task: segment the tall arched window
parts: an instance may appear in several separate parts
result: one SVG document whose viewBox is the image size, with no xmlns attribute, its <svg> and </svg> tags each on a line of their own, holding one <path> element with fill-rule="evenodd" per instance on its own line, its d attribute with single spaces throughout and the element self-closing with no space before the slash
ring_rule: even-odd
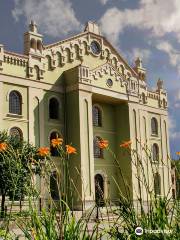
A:
<svg viewBox="0 0 180 240">
<path fill-rule="evenodd" d="M 151 120 L 151 133 L 154 135 L 158 135 L 158 124 L 157 119 L 153 117 Z"/>
<path fill-rule="evenodd" d="M 55 171 L 51 174 L 50 179 L 50 190 L 51 196 L 53 200 L 59 200 L 59 196 L 58 181 L 58 177 L 56 172 Z"/>
<path fill-rule="evenodd" d="M 49 118 L 52 119 L 58 119 L 59 117 L 59 103 L 57 99 L 53 97 L 53 98 L 50 99 L 49 104 Z"/>
<path fill-rule="evenodd" d="M 51 156 L 59 156 L 59 154 L 57 148 L 52 146 L 51 141 L 53 139 L 59 138 L 60 136 L 61 135 L 57 132 L 55 131 L 51 133 L 50 138 L 50 148 Z"/>
<path fill-rule="evenodd" d="M 36 50 L 36 40 L 32 38 L 30 41 L 30 48 L 34 50 L 35 52 Z"/>
<path fill-rule="evenodd" d="M 166 101 L 167 100 L 163 99 L 163 108 L 166 108 Z"/>
<path fill-rule="evenodd" d="M 92 112 L 93 116 L 93 126 L 98 126 L 98 127 L 102 126 L 102 113 L 99 107 L 95 106 L 93 106 L 93 114 Z"/>
<path fill-rule="evenodd" d="M 22 114 L 22 98 L 20 93 L 16 91 L 11 91 L 9 95 L 9 113 L 20 115 Z"/>
<path fill-rule="evenodd" d="M 152 148 L 153 156 L 153 160 L 154 162 L 158 162 L 159 160 L 159 148 L 157 144 L 155 143 L 154 143 Z"/>
<path fill-rule="evenodd" d="M 97 135 L 94 139 L 93 145 L 94 147 L 93 146 L 94 150 L 94 158 L 103 158 L 103 149 L 99 148 L 99 146 L 98 142 L 101 140 L 103 140 L 98 136 Z"/>
<path fill-rule="evenodd" d="M 40 80 L 40 70 L 38 66 L 36 65 L 34 66 L 35 74 L 35 78 L 36 80 Z"/>
<path fill-rule="evenodd" d="M 95 200 L 97 205 L 99 206 L 103 206 L 104 204 L 104 180 L 101 174 L 96 174 L 95 177 Z"/>
<path fill-rule="evenodd" d="M 142 93 L 142 103 L 145 104 L 146 102 L 146 97 L 144 93 Z"/>
<path fill-rule="evenodd" d="M 161 195 L 161 178 L 159 174 L 160 173 L 155 173 L 154 178 L 154 192 L 156 196 L 159 195 Z"/>
<path fill-rule="evenodd" d="M 62 56 L 60 52 L 55 53 L 57 54 L 57 58 L 58 66 L 61 66 L 62 62 Z"/>
<path fill-rule="evenodd" d="M 52 70 L 51 58 L 52 57 L 48 55 L 46 56 L 47 62 L 47 68 L 49 71 Z"/>
<path fill-rule="evenodd" d="M 21 130 L 22 129 L 16 128 L 18 127 L 14 127 L 10 129 L 10 135 L 17 138 L 18 140 L 22 140 L 23 138 L 23 134 Z"/>
<path fill-rule="evenodd" d="M 37 50 L 40 52 L 42 52 L 42 43 L 39 39 L 37 42 Z"/>
</svg>

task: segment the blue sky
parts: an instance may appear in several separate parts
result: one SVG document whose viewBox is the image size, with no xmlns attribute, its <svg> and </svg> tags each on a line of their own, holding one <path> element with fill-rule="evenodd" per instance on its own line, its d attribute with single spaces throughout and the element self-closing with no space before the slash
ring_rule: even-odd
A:
<svg viewBox="0 0 180 240">
<path fill-rule="evenodd" d="M 29 22 L 32 19 L 36 21 L 39 27 L 39 31 L 44 35 L 44 43 L 48 43 L 60 40 L 74 34 L 82 31 L 86 22 L 90 20 L 98 22 L 101 27 L 103 33 L 127 60 L 131 66 L 137 56 L 142 57 L 144 65 L 147 69 L 148 76 L 147 80 L 151 88 L 156 87 L 156 82 L 159 77 L 164 81 L 164 87 L 168 90 L 169 106 L 169 131 L 172 156 L 176 151 L 180 151 L 180 147 L 179 143 L 180 137 L 180 0 L 84 0 L 7 0 L 0 3 L 0 20 L 1 24 L 0 37 L 0 43 L 4 44 L 7 50 L 23 52 L 23 34 L 26 30 Z"/>
</svg>

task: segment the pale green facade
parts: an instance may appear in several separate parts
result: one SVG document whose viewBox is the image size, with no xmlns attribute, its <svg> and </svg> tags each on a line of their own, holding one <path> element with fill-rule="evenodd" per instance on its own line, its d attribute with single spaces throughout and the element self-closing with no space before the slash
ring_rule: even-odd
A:
<svg viewBox="0 0 180 240">
<path fill-rule="evenodd" d="M 119 198 L 119 193 L 116 182 L 124 192 L 121 175 L 112 156 L 108 151 L 104 151 L 103 158 L 94 158 L 93 147 L 93 140 L 95 136 L 107 139 L 112 150 L 116 155 L 124 176 L 131 189 L 131 197 L 136 201 L 139 189 L 135 174 L 136 170 L 132 163 L 133 156 L 124 155 L 122 149 L 118 146 L 124 141 L 132 140 L 132 149 L 137 149 L 138 153 L 142 155 L 142 150 L 136 139 L 142 143 L 146 143 L 150 149 L 155 142 L 158 146 L 159 157 L 166 164 L 159 166 L 160 175 L 165 176 L 161 182 L 161 195 L 165 195 L 171 186 L 170 181 L 169 143 L 168 130 L 167 95 L 159 79 L 155 92 L 148 90 L 145 70 L 140 59 L 136 61 L 135 67 L 131 68 L 128 64 L 117 52 L 113 47 L 100 33 L 97 25 L 89 22 L 83 33 L 53 44 L 42 46 L 42 36 L 38 32 L 35 24 L 31 22 L 29 31 L 24 36 L 24 55 L 6 51 L 1 44 L 0 47 L 0 130 L 7 129 L 9 132 L 12 127 L 16 127 L 21 130 L 24 138 L 37 146 L 50 146 L 50 134 L 55 131 L 62 135 L 67 143 L 72 143 L 77 149 L 78 154 L 70 157 L 70 171 L 72 178 L 77 184 L 78 190 L 87 206 L 95 200 L 95 175 L 99 174 L 103 177 L 104 199 L 109 198 L 113 201 Z M 9 113 L 9 95 L 12 90 L 18 91 L 22 97 L 22 113 L 20 117 Z M 59 114 L 58 119 L 49 119 L 49 102 L 51 98 L 56 98 L 59 103 Z M 92 106 L 96 106 L 101 110 L 102 118 L 102 126 L 94 127 L 92 119 Z M 151 131 L 151 120 L 155 116 L 158 126 L 158 133 L 155 137 Z M 76 196 L 76 207 L 80 208 L 81 204 L 80 199 Z M 92 42 L 96 42 L 98 49 L 93 50 Z M 76 168 L 81 172 L 81 177 L 77 177 Z M 111 79 L 110 86 L 106 80 Z M 145 167 L 145 175 L 149 174 Z M 148 178 L 153 181 L 151 174 Z M 147 198 L 144 193 L 144 201 Z M 144 191 L 142 183 L 141 190 Z"/>
</svg>

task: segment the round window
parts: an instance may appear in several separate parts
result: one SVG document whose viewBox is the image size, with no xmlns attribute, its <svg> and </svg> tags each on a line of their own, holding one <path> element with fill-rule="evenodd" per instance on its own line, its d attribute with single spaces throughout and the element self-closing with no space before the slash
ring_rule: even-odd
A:
<svg viewBox="0 0 180 240">
<path fill-rule="evenodd" d="M 97 55 L 98 54 L 101 52 L 101 48 L 98 42 L 94 41 L 92 41 L 91 44 L 91 49 L 93 53 Z"/>
<path fill-rule="evenodd" d="M 108 87 L 112 87 L 113 86 L 113 82 L 112 79 L 108 79 L 106 83 Z"/>
</svg>

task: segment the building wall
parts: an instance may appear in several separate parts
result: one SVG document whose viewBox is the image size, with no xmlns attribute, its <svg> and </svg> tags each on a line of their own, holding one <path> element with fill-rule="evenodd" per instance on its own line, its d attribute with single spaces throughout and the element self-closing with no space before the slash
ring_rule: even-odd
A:
<svg viewBox="0 0 180 240">
<path fill-rule="evenodd" d="M 146 69 L 143 68 L 141 59 L 137 59 L 133 69 L 108 41 L 97 31 L 92 30 L 93 23 L 88 23 L 85 32 L 60 42 L 44 46 L 39 50 L 30 45 L 31 38 L 42 43 L 43 36 L 38 33 L 36 26 L 31 24 L 30 29 L 25 35 L 25 54 L 22 55 L 6 51 L 1 44 L 0 47 L 0 130 L 9 129 L 15 125 L 23 131 L 24 140 L 28 140 L 38 146 L 50 146 L 49 138 L 52 131 L 57 131 L 64 136 L 65 143 L 71 143 L 77 148 L 78 154 L 70 157 L 70 171 L 73 181 L 77 183 L 79 195 L 74 190 L 77 208 L 83 199 L 88 205 L 95 199 L 94 177 L 97 172 L 103 175 L 105 183 L 105 195 L 114 199 L 118 197 L 117 183 L 120 187 L 123 194 L 126 192 L 124 181 L 130 189 L 130 194 L 133 199 L 137 199 L 139 192 L 142 192 L 143 200 L 147 200 L 143 183 L 139 184 L 136 177 L 137 171 L 133 163 L 137 159 L 131 154 L 124 153 L 118 145 L 124 141 L 132 140 L 132 147 L 141 157 L 147 179 L 153 189 L 153 177 L 148 170 L 157 170 L 155 164 L 150 164 L 142 146 L 146 144 L 148 149 L 152 148 L 152 143 L 157 143 L 159 147 L 160 160 L 166 165 L 158 164 L 158 170 L 162 179 L 161 183 L 162 195 L 167 194 L 170 184 L 169 138 L 168 133 L 167 94 L 163 87 L 162 81 L 158 79 L 156 91 L 148 90 L 148 82 L 146 76 Z M 93 138 L 96 134 L 108 140 L 112 151 L 116 154 L 118 164 L 114 162 L 112 155 L 107 151 L 102 159 L 94 159 L 93 152 Z M 13 90 L 18 90 L 22 96 L 22 116 L 13 116 L 8 113 L 8 93 Z M 60 120 L 49 120 L 49 100 L 52 96 L 57 98 L 60 104 Z M 98 104 L 102 109 L 103 125 L 99 128 L 92 125 L 92 104 Z M 159 132 L 157 137 L 151 135 L 151 117 L 157 117 Z M 93 52 L 92 43 L 95 42 L 100 49 L 98 53 Z M 59 167 L 58 159 L 53 159 Z"/>
</svg>

